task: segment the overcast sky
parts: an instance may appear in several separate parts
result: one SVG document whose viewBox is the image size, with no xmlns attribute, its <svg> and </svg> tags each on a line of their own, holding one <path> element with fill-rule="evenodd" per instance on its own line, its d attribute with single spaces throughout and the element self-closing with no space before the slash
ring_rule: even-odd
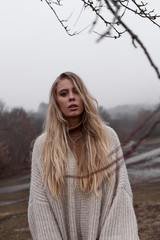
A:
<svg viewBox="0 0 160 240">
<path fill-rule="evenodd" d="M 85 82 L 90 92 L 98 101 L 100 105 L 109 108 L 117 105 L 138 103 L 151 104 L 157 104 L 160 100 L 160 81 L 140 48 L 135 49 L 131 43 L 131 41 L 127 34 L 120 39 L 116 40 L 106 38 L 98 43 L 95 40 L 99 37 L 93 33 L 89 33 L 89 29 L 77 36 L 72 37 L 68 36 L 57 20 L 53 13 L 44 1 L 36 0 L 0 0 L 0 98 L 9 107 L 22 107 L 26 110 L 36 110 L 41 102 L 48 102 L 49 91 L 53 81 L 61 72 L 70 71 L 77 73 Z M 160 29 L 146 20 L 141 21 L 140 17 L 136 19 L 128 15 L 126 18 L 126 23 L 131 24 L 132 28 L 140 37 L 152 56 L 154 61 L 160 69 Z M 156 13 L 160 14 L 160 1 L 156 0 L 148 0 L 150 4 L 149 7 L 154 8 Z M 86 22 L 82 18 L 82 27 Z M 78 4 L 81 0 L 76 0 Z"/>
</svg>

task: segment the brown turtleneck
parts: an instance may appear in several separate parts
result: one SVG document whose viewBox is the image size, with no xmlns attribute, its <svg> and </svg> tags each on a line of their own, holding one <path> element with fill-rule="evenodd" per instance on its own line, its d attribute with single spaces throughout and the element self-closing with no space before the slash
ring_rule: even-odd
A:
<svg viewBox="0 0 160 240">
<path fill-rule="evenodd" d="M 78 146 L 81 146 L 83 138 L 83 126 L 82 122 L 83 121 L 79 122 L 76 126 L 69 128 L 68 137 L 68 143 L 70 148 L 72 152 L 76 158 L 77 160 L 79 155 L 80 157 L 81 148 Z"/>
</svg>

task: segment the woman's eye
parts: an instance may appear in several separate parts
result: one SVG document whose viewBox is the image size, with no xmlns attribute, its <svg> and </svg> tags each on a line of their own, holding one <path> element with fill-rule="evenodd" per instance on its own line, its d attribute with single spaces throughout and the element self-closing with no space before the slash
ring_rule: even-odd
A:
<svg viewBox="0 0 160 240">
<path fill-rule="evenodd" d="M 64 97 L 68 94 L 66 92 L 62 92 L 61 91 L 60 96 Z"/>
<path fill-rule="evenodd" d="M 76 88 L 74 91 L 75 94 L 79 94 L 78 90 Z"/>
</svg>

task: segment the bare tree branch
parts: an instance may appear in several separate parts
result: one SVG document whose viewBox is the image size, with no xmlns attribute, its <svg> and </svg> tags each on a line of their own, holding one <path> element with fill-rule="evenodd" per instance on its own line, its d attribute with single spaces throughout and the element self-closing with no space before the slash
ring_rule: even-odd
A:
<svg viewBox="0 0 160 240">
<path fill-rule="evenodd" d="M 127 26 L 117 14 L 113 8 L 110 4 L 109 1 L 105 0 L 106 4 L 108 8 L 111 12 L 117 19 L 119 23 L 123 26 L 126 31 L 128 32 L 132 39 L 132 43 L 134 43 L 135 40 L 140 46 L 143 50 L 151 65 L 155 70 L 157 74 L 158 78 L 160 78 L 160 73 L 158 68 L 153 61 L 148 51 L 142 42 L 137 35 L 135 35 L 131 29 Z M 115 0 L 111 0 L 113 1 Z"/>
<path fill-rule="evenodd" d="M 61 2 L 60 4 L 61 1 L 54 2 L 50 0 L 44 0 L 51 9 L 59 22 L 65 30 L 66 31 L 68 35 L 72 36 L 76 35 L 75 31 L 74 33 L 70 33 L 70 29 L 69 29 L 67 24 L 64 23 L 67 23 L 67 20 L 64 20 L 60 19 L 57 13 L 52 5 L 52 4 L 56 4 L 60 6 L 61 6 Z"/>
<path fill-rule="evenodd" d="M 134 0 L 81 0 L 83 6 L 81 10 L 73 27 L 69 28 L 69 19 L 71 18 L 73 11 L 67 19 L 61 19 L 54 6 L 63 7 L 62 0 L 44 0 L 53 12 L 57 19 L 65 30 L 68 35 L 72 36 L 77 35 L 83 31 L 90 26 L 90 32 L 93 32 L 99 35 L 98 42 L 105 37 L 112 38 L 116 39 L 121 37 L 124 33 L 128 32 L 132 40 L 132 44 L 136 47 L 136 42 L 141 47 L 143 51 L 149 62 L 157 74 L 158 78 L 160 78 L 160 73 L 158 68 L 154 62 L 152 58 L 147 49 L 139 38 L 123 20 L 122 20 L 127 11 L 129 11 L 134 14 L 140 17 L 148 20 L 159 28 L 160 26 L 156 21 L 160 16 L 154 13 L 154 10 L 147 9 L 149 4 L 142 1 Z M 87 24 L 87 26 L 81 30 L 72 32 L 73 28 L 77 23 L 82 16 L 82 10 L 86 11 L 87 9 L 91 10 L 95 14 L 95 18 L 91 24 Z M 103 23 L 106 29 L 104 33 L 99 33 L 94 29 L 97 24 L 99 20 Z M 111 19 L 109 18 L 107 13 L 111 13 Z M 119 30 L 121 26 L 125 30 Z"/>
<path fill-rule="evenodd" d="M 158 120 L 153 123 L 153 124 L 143 136 L 137 140 L 137 142 L 133 145 L 131 149 L 127 151 L 124 155 L 124 159 L 127 160 L 133 153 L 144 139 L 146 139 L 151 133 L 155 127 L 159 124 L 160 124 L 160 117 Z M 78 178 L 76 179 L 88 178 L 92 176 L 110 168 L 115 165 L 123 159 L 123 156 L 119 156 L 121 157 L 118 157 L 108 165 L 95 171 L 83 176 L 66 175 L 65 177 L 70 178 Z M 111 152 L 109 153 L 107 157 L 110 157 L 119 151 L 121 147 L 119 146 Z M 116 166 L 116 170 L 125 162 L 123 161 L 117 166 Z"/>
<path fill-rule="evenodd" d="M 120 1 L 122 0 L 117 0 L 122 7 L 126 10 L 128 10 L 134 13 L 143 18 L 147 18 L 149 20 L 154 24 L 158 26 L 160 29 L 160 25 L 156 22 L 153 20 L 156 20 L 159 16 L 160 18 L 160 15 L 154 14 L 153 16 L 154 10 L 148 11 L 147 10 L 146 5 L 147 7 L 147 3 L 140 2 L 142 3 L 140 4 L 138 3 L 134 0 L 131 1 L 135 4 L 135 5 L 137 8 L 138 9 L 133 9 L 130 7 L 128 7 L 129 1 L 130 0 Z M 125 2 L 126 4 L 126 5 L 124 4 Z"/>
<path fill-rule="evenodd" d="M 156 114 L 160 112 L 160 106 L 159 106 L 155 109 L 156 110 L 152 112 L 139 126 L 130 134 L 122 145 L 122 147 L 123 147 L 128 144 L 135 135 L 146 125 L 149 120 L 153 118 Z"/>
<path fill-rule="evenodd" d="M 149 136 L 155 127 L 159 124 L 160 124 L 160 117 L 158 120 L 153 123 L 153 124 L 144 135 L 140 138 L 138 140 L 132 147 L 131 150 L 130 150 L 124 154 L 124 156 L 126 159 L 130 157 L 131 155 L 140 144 L 141 142 Z"/>
</svg>

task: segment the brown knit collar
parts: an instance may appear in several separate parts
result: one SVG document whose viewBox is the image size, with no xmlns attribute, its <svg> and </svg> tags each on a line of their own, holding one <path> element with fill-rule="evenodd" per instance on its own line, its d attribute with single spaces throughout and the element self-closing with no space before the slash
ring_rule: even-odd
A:
<svg viewBox="0 0 160 240">
<path fill-rule="evenodd" d="M 70 131 L 72 131 L 77 129 L 82 126 L 82 121 L 79 122 L 79 123 L 74 126 L 70 127 L 69 130 Z"/>
</svg>

